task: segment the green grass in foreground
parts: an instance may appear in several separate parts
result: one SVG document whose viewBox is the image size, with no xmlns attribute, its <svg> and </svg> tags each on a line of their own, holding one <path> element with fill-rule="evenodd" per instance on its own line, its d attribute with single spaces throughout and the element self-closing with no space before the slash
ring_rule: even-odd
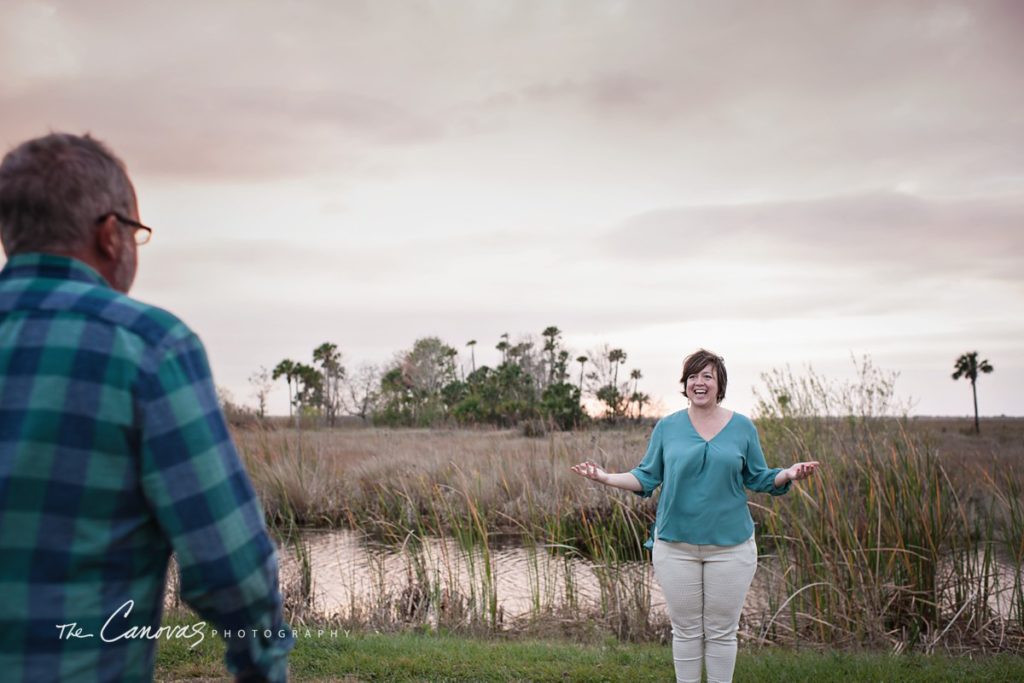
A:
<svg viewBox="0 0 1024 683">
<path fill-rule="evenodd" d="M 664 681 L 674 679 L 669 645 L 619 643 L 611 639 L 602 645 L 582 645 L 563 641 L 509 640 L 470 638 L 444 635 L 339 633 L 336 637 L 300 638 L 290 659 L 292 681 L 433 681 L 560 681 Z M 1024 656 L 994 655 L 977 658 L 915 655 L 893 656 L 883 654 L 741 648 L 734 681 L 789 683 L 803 681 L 912 682 L 959 681 L 1011 682 L 1024 681 Z M 194 678 L 229 680 L 223 664 L 223 642 L 208 635 L 202 644 L 190 651 L 188 640 L 161 640 L 157 661 L 156 680 L 167 681 Z"/>
</svg>

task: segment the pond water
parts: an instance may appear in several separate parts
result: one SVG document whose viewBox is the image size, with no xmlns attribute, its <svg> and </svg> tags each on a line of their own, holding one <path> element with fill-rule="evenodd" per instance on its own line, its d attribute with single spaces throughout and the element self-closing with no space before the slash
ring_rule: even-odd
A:
<svg viewBox="0 0 1024 683">
<path fill-rule="evenodd" d="M 316 616 L 345 618 L 359 615 L 361 621 L 389 606 L 431 595 L 430 603 L 461 602 L 464 615 L 485 613 L 491 603 L 498 626 L 508 628 L 531 618 L 551 614 L 572 619 L 584 619 L 591 615 L 630 611 L 634 614 L 645 614 L 651 624 L 668 624 L 664 597 L 649 560 L 620 563 L 612 567 L 544 546 L 525 546 L 515 540 L 489 542 L 489 563 L 483 549 L 466 550 L 453 539 L 429 537 L 395 547 L 366 541 L 364 535 L 350 530 L 304 531 L 298 539 L 280 545 L 281 585 L 287 603 L 302 602 L 304 573 L 311 581 L 304 607 Z M 780 565 L 774 555 L 760 555 L 757 574 L 745 602 L 740 630 L 750 635 L 771 617 L 768 594 L 778 583 Z M 994 567 L 999 589 L 988 598 L 989 608 L 1004 619 L 1011 617 L 1010 589 L 1016 574 L 1009 564 L 1001 561 Z M 169 607 L 178 603 L 173 578 L 166 597 Z M 433 612 L 427 623 L 438 624 L 437 604 L 430 605 Z M 786 596 L 774 595 L 776 609 Z M 940 575 L 950 569 L 940 566 Z"/>
<path fill-rule="evenodd" d="M 667 620 L 664 597 L 654 576 L 651 561 L 620 563 L 611 571 L 601 564 L 543 546 L 531 547 L 511 542 L 490 545 L 490 576 L 482 549 L 467 551 L 451 538 L 430 538 L 398 548 L 367 543 L 357 532 L 344 530 L 327 532 L 307 532 L 302 535 L 312 576 L 311 608 L 324 615 L 343 615 L 355 606 L 366 606 L 386 595 L 397 595 L 426 576 L 429 585 L 450 593 L 481 597 L 490 588 L 507 623 L 544 611 L 570 607 L 584 613 L 612 608 L 616 601 L 642 602 L 649 608 L 652 621 Z M 302 566 L 295 548 L 285 545 L 281 553 L 282 585 L 299 583 Z M 767 608 L 762 583 L 756 576 L 744 610 L 748 617 Z"/>
</svg>

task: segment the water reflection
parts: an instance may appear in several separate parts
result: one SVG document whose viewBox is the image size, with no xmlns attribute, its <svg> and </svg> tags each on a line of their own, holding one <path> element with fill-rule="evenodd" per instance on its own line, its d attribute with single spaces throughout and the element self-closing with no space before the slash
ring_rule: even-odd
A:
<svg viewBox="0 0 1024 683">
<path fill-rule="evenodd" d="M 600 607 L 602 598 L 600 575 L 601 566 L 580 558 L 570 558 L 543 547 L 531 548 L 506 543 L 489 549 L 489 564 L 484 549 L 465 550 L 452 538 L 429 538 L 397 548 L 365 543 L 357 533 L 350 531 L 335 531 L 328 533 L 305 533 L 302 539 L 307 545 L 313 580 L 312 609 L 324 615 L 344 615 L 353 607 L 372 602 L 387 594 L 396 595 L 419 582 L 481 601 L 493 595 L 506 621 L 524 617 L 539 611 L 552 610 L 568 605 Z M 636 562 L 621 568 L 630 579 L 651 587 L 653 577 L 649 564 Z M 294 582 L 302 571 L 295 552 L 284 552 L 282 560 L 282 583 Z M 657 614 L 664 614 L 664 600 L 656 587 L 652 592 L 652 609 Z"/>
<path fill-rule="evenodd" d="M 410 539 L 400 547 L 366 541 L 362 534 L 349 530 L 307 531 L 280 546 L 282 590 L 292 607 L 301 602 L 311 616 L 372 621 L 366 617 L 390 608 L 389 618 L 408 616 L 423 606 L 427 623 L 437 626 L 444 612 L 464 621 L 487 615 L 492 626 L 507 629 L 539 616 L 553 614 L 580 619 L 595 614 L 611 615 L 628 609 L 656 628 L 668 623 L 663 593 L 654 576 L 650 561 L 619 563 L 611 568 L 573 554 L 543 546 L 526 546 L 511 538 L 490 540 L 487 548 L 464 549 L 453 538 Z M 788 596 L 777 594 L 770 608 L 769 591 L 778 589 L 781 568 L 775 556 L 762 556 L 741 616 L 741 632 L 754 636 Z M 1009 563 L 994 563 L 995 585 L 1001 588 L 987 596 L 991 611 L 1005 620 L 1011 617 L 1011 590 L 1015 576 Z M 177 606 L 176 572 L 172 571 L 167 596 L 167 606 Z M 302 586 L 304 573 L 311 581 L 306 598 Z M 949 570 L 940 566 L 940 575 Z"/>
</svg>

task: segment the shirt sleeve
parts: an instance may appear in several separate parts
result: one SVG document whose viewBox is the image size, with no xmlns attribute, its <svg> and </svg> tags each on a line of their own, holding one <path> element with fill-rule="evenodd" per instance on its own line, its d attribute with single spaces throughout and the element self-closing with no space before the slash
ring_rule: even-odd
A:
<svg viewBox="0 0 1024 683">
<path fill-rule="evenodd" d="M 663 480 L 664 466 L 662 432 L 662 422 L 659 421 L 652 432 L 647 451 L 640 464 L 630 471 L 643 487 L 641 491 L 634 492 L 642 497 L 650 497 Z"/>
<path fill-rule="evenodd" d="M 287 680 L 287 655 L 293 644 L 291 631 L 283 621 L 276 548 L 266 529 L 262 509 L 232 441 L 217 398 L 205 350 L 194 333 L 168 347 L 140 377 L 138 395 L 141 426 L 141 486 L 160 527 L 172 545 L 180 570 L 182 599 L 222 632 L 246 631 L 245 637 L 227 639 L 226 664 L 232 674 L 260 675 L 271 681 Z"/>
<path fill-rule="evenodd" d="M 775 496 L 782 495 L 788 492 L 792 483 L 788 481 L 781 487 L 776 487 L 773 482 L 776 476 L 784 468 L 768 468 L 765 459 L 761 446 L 756 426 L 750 423 L 750 435 L 747 442 L 747 446 L 742 473 L 745 486 L 750 489 L 757 492 L 765 492 Z"/>
</svg>

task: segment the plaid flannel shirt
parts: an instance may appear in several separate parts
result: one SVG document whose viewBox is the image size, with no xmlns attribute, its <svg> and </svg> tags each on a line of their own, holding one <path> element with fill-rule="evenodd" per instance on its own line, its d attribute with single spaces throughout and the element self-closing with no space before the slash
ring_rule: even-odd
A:
<svg viewBox="0 0 1024 683">
<path fill-rule="evenodd" d="M 294 641 L 282 618 L 275 546 L 266 530 L 261 508 L 235 449 L 217 401 L 205 351 L 198 337 L 171 314 L 115 292 L 93 269 L 71 258 L 27 253 L 12 257 L 0 273 L 0 678 L 4 681 L 151 681 L 168 563 L 172 550 L 179 562 L 182 598 L 219 632 L 234 631 L 228 643 L 227 664 L 231 672 L 252 671 L 275 681 L 286 679 L 286 656 Z"/>
</svg>

